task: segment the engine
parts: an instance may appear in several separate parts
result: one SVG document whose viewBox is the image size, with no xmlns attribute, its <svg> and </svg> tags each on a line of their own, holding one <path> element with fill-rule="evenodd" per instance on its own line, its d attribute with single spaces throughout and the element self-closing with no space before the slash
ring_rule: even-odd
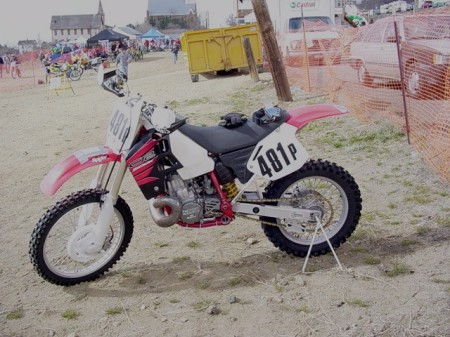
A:
<svg viewBox="0 0 450 337">
<path fill-rule="evenodd" d="M 174 174 L 167 180 L 167 192 L 168 196 L 161 197 L 150 200 L 150 211 L 155 221 L 159 226 L 168 227 L 179 221 L 189 224 L 200 222 L 206 219 L 215 217 L 220 209 L 220 201 L 214 189 L 208 176 L 206 175 L 187 181 L 183 181 L 178 174 Z M 166 208 L 170 208 L 170 212 L 167 212 Z"/>
</svg>

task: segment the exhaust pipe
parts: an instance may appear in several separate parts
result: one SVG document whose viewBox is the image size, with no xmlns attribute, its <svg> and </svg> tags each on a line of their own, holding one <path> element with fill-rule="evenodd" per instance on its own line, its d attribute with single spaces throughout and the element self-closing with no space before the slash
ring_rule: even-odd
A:
<svg viewBox="0 0 450 337">
<path fill-rule="evenodd" d="M 181 213 L 181 207 L 180 203 L 176 199 L 169 197 L 162 197 L 155 199 L 150 199 L 149 204 L 150 212 L 156 224 L 161 227 L 169 227 L 175 224 L 179 220 Z M 164 210 L 165 206 L 166 207 L 170 208 L 170 214 L 167 215 Z"/>
</svg>

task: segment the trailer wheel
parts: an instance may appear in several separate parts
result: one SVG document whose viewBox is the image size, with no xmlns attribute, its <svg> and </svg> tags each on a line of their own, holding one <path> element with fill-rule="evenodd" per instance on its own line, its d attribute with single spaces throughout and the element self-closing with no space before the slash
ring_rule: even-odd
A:
<svg viewBox="0 0 450 337">
<path fill-rule="evenodd" d="M 199 75 L 197 74 L 193 74 L 195 75 L 191 75 L 191 78 L 192 82 L 198 82 L 199 80 Z"/>
</svg>

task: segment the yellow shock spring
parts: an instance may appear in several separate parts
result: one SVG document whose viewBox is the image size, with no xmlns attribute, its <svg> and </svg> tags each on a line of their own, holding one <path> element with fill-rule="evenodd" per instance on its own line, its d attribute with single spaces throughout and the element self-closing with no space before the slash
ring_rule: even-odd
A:
<svg viewBox="0 0 450 337">
<path fill-rule="evenodd" d="M 227 183 L 226 183 L 222 185 L 223 190 L 227 195 L 228 198 L 231 199 L 235 197 L 238 193 L 238 189 L 234 181 L 231 182 Z"/>
</svg>

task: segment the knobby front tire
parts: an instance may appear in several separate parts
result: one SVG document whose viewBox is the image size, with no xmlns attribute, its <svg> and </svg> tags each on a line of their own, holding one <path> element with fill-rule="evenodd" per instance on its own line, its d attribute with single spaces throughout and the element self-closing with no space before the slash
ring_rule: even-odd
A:
<svg viewBox="0 0 450 337">
<path fill-rule="evenodd" d="M 122 256 L 130 243 L 133 231 L 133 218 L 130 208 L 120 196 L 114 207 L 113 219 L 100 251 L 96 252 L 89 252 L 89 248 L 82 245 L 83 239 L 89 235 L 89 231 L 95 226 L 100 211 L 103 204 L 101 198 L 105 191 L 98 189 L 87 189 L 72 194 L 62 199 L 49 209 L 40 219 L 33 230 L 29 244 L 29 255 L 32 263 L 39 275 L 49 282 L 57 285 L 70 286 L 83 282 L 97 279 L 112 267 Z M 75 254 L 80 254 L 81 259 Z"/>
<path fill-rule="evenodd" d="M 334 248 L 339 248 L 353 232 L 358 224 L 362 208 L 360 190 L 353 177 L 345 170 L 334 163 L 320 160 L 316 161 L 310 160 L 301 169 L 283 178 L 271 183 L 266 189 L 265 198 L 283 199 L 283 201 L 269 203 L 273 205 L 287 206 L 298 208 L 315 210 L 320 212 L 320 218 L 327 236 Z M 260 217 L 261 221 L 279 225 L 275 226 L 262 223 L 262 227 L 267 238 L 279 249 L 294 256 L 305 257 L 309 249 L 317 222 L 311 221 L 284 220 L 267 217 Z M 317 256 L 330 252 L 330 248 L 322 231 L 319 228 L 310 255 Z"/>
</svg>

